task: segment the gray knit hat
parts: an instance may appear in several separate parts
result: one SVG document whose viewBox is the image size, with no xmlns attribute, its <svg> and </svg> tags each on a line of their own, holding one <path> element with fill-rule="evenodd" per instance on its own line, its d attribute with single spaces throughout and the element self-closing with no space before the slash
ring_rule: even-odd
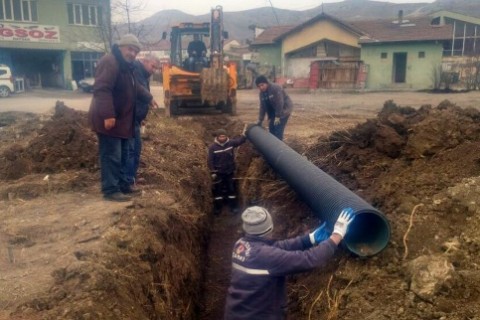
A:
<svg viewBox="0 0 480 320">
<path fill-rule="evenodd" d="M 243 212 L 241 216 L 243 223 L 243 229 L 246 233 L 251 235 L 262 236 L 268 233 L 273 230 L 273 222 L 270 214 L 265 208 L 257 206 L 253 206 L 248 208 Z"/>
<path fill-rule="evenodd" d="M 117 45 L 120 46 L 132 46 L 138 49 L 138 51 L 141 51 L 141 45 L 138 39 L 135 35 L 131 34 L 125 34 L 117 41 Z"/>
</svg>

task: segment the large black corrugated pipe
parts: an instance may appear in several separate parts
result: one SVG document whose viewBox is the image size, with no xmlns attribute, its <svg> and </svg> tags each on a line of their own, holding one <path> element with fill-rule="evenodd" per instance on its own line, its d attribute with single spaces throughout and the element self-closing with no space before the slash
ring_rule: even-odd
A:
<svg viewBox="0 0 480 320">
<path fill-rule="evenodd" d="M 384 215 L 361 198 L 303 157 L 260 126 L 254 125 L 248 128 L 246 134 L 248 138 L 271 166 L 297 193 L 322 221 L 326 221 L 332 227 L 336 221 L 342 209 L 350 207 L 354 210 L 355 217 L 344 240 L 344 244 L 350 251 L 359 256 L 370 256 L 378 253 L 387 246 L 390 236 L 390 224 Z"/>
</svg>

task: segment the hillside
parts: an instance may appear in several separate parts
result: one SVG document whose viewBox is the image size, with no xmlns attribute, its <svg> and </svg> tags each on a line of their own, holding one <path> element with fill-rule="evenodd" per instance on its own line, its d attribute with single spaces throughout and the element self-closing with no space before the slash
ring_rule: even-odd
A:
<svg viewBox="0 0 480 320">
<path fill-rule="evenodd" d="M 303 22 L 323 12 L 343 20 L 363 20 L 395 18 L 399 10 L 403 10 L 405 16 L 421 16 L 443 9 L 480 17 L 480 0 L 438 0 L 432 3 L 413 3 L 399 4 L 367 0 L 346 0 L 342 2 L 325 4 L 309 10 L 301 11 L 295 11 L 266 7 L 237 12 L 229 12 L 228 7 L 224 7 L 225 29 L 229 31 L 230 38 L 244 41 L 253 37 L 253 32 L 247 27 L 254 25 L 265 27 L 280 25 L 295 25 Z M 195 16 L 176 10 L 162 10 L 139 22 L 138 25 L 144 25 L 143 30 L 153 30 L 145 37 L 149 40 L 158 40 L 163 31 L 168 31 L 171 25 L 181 22 L 200 22 L 209 20 L 209 14 Z"/>
</svg>

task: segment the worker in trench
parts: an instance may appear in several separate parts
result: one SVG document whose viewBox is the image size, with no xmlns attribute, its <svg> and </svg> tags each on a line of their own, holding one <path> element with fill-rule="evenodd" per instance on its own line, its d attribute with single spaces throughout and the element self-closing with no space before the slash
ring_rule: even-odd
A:
<svg viewBox="0 0 480 320">
<path fill-rule="evenodd" d="M 232 213 L 235 214 L 239 212 L 238 204 L 237 187 L 234 179 L 235 167 L 235 149 L 244 143 L 245 143 L 246 139 L 245 133 L 246 127 L 245 127 L 240 137 L 230 139 L 224 129 L 218 129 L 213 136 L 215 136 L 214 141 L 209 147 L 208 152 L 208 166 L 210 170 L 213 184 L 214 212 L 215 216 L 221 213 L 224 202 L 227 201 Z"/>
<path fill-rule="evenodd" d="M 228 290 L 224 316 L 224 320 L 281 320 L 286 318 L 286 275 L 307 271 L 323 265 L 332 257 L 337 247 L 347 233 L 350 224 L 354 218 L 353 210 L 349 208 L 342 210 L 333 228 L 333 232 L 329 231 L 325 222 L 311 233 L 285 240 L 276 241 L 272 239 L 273 223 L 270 213 L 264 207 L 254 206 L 246 209 L 241 216 L 245 235 L 235 243 L 232 255 L 232 268 L 231 281 Z"/>
</svg>

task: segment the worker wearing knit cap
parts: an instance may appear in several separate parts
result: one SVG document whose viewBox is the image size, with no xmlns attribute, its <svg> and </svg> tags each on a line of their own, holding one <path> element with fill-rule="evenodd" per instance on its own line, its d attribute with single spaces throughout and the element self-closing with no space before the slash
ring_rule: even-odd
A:
<svg viewBox="0 0 480 320">
<path fill-rule="evenodd" d="M 254 206 L 246 209 L 242 214 L 243 230 L 246 234 L 235 243 L 232 254 L 232 269 L 231 280 L 227 295 L 224 320 L 277 319 L 285 319 L 286 311 L 286 275 L 307 271 L 325 264 L 333 255 L 338 245 L 344 237 L 354 217 L 353 210 L 349 208 L 342 210 L 331 233 L 325 222 L 318 228 L 311 233 L 284 240 L 276 241 L 272 239 L 274 226 L 272 217 L 267 209 L 258 206 Z"/>
<path fill-rule="evenodd" d="M 234 179 L 235 169 L 235 149 L 247 141 L 244 133 L 239 137 L 230 139 L 227 134 L 226 130 L 222 129 L 217 129 L 214 135 L 215 136 L 214 141 L 209 147 L 208 154 L 208 166 L 211 173 L 213 188 L 213 196 L 214 214 L 218 215 L 221 211 L 224 203 L 226 200 L 232 213 L 238 213 L 237 187 Z"/>
<path fill-rule="evenodd" d="M 126 34 L 119 39 L 112 47 L 111 53 L 105 55 L 99 60 L 95 72 L 95 80 L 93 90 L 93 96 L 88 115 L 90 126 L 97 135 L 99 143 L 99 154 L 101 174 L 101 189 L 104 199 L 111 201 L 130 201 L 132 195 L 138 194 L 131 187 L 127 177 L 129 140 L 134 137 L 134 117 L 136 100 L 139 99 L 148 104 L 152 103 L 153 97 L 148 90 L 139 84 L 133 72 L 134 68 L 133 63 L 141 48 L 139 41 L 134 35 Z"/>
<path fill-rule="evenodd" d="M 257 123 L 260 127 L 263 123 L 266 114 L 267 115 L 269 132 L 281 140 L 283 140 L 284 131 L 289 118 L 293 109 L 293 104 L 291 99 L 285 90 L 278 84 L 269 82 L 265 76 L 261 75 L 256 78 L 255 83 L 259 90 L 259 98 L 260 102 L 259 115 Z"/>
<path fill-rule="evenodd" d="M 126 46 L 131 46 L 137 50 L 137 52 L 141 51 L 142 47 L 138 39 L 135 35 L 131 34 L 125 34 L 118 40 L 117 44 L 119 47 Z"/>
</svg>

